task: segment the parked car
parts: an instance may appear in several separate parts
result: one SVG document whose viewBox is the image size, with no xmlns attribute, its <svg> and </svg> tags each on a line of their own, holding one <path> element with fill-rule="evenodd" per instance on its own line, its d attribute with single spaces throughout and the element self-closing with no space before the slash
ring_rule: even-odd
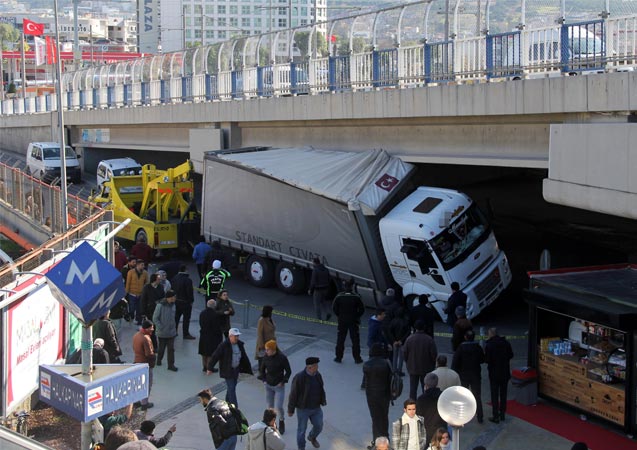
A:
<svg viewBox="0 0 637 450">
<path fill-rule="evenodd" d="M 103 160 L 99 162 L 96 173 L 97 173 L 96 179 L 98 187 L 103 185 L 107 181 L 108 181 L 114 176 L 136 175 L 140 175 L 142 170 L 141 164 L 129 157 L 121 158 Z"/>
<path fill-rule="evenodd" d="M 27 164 L 27 173 L 46 182 L 50 183 L 61 177 L 61 162 L 60 145 L 56 142 L 33 142 L 28 145 L 26 162 Z M 69 146 L 66 146 L 65 151 L 66 179 L 76 183 L 81 183 L 81 169 L 79 161 L 80 156 Z"/>
</svg>

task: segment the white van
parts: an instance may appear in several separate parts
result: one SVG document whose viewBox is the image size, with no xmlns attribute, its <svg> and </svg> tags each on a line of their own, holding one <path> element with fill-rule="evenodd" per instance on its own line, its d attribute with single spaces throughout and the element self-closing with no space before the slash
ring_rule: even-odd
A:
<svg viewBox="0 0 637 450">
<path fill-rule="evenodd" d="M 127 157 L 125 158 L 119 158 L 100 161 L 97 168 L 96 174 L 96 179 L 98 187 L 102 186 L 105 182 L 110 180 L 114 176 L 137 175 L 141 175 L 142 166 L 132 158 Z"/>
<path fill-rule="evenodd" d="M 57 178 L 60 178 L 61 170 L 60 145 L 56 142 L 34 142 L 29 144 L 28 148 L 26 161 L 27 165 L 27 173 L 46 182 L 51 182 Z M 76 184 L 81 182 L 81 169 L 79 159 L 80 158 L 70 146 L 66 146 L 65 154 L 66 172 L 66 178 Z"/>
</svg>

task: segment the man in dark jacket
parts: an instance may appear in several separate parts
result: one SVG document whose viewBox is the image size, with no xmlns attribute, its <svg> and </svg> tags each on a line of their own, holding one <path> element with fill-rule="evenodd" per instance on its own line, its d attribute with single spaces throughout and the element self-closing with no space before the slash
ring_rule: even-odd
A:
<svg viewBox="0 0 637 450">
<path fill-rule="evenodd" d="M 316 448 L 320 447 L 317 437 L 321 433 L 323 426 L 323 412 L 321 406 L 326 406 L 326 397 L 323 380 L 321 375 L 318 371 L 319 358 L 315 357 L 308 357 L 306 360 L 306 366 L 304 370 L 296 374 L 293 379 L 288 401 L 288 415 L 292 417 L 296 409 L 298 422 L 297 431 L 297 446 L 298 450 L 304 450 L 306 445 L 305 441 L 308 419 L 312 424 L 312 428 L 307 436 L 307 440 Z"/>
<path fill-rule="evenodd" d="M 323 315 L 322 312 L 325 308 L 327 322 L 331 318 L 331 314 L 325 304 L 327 298 L 330 282 L 330 277 L 329 272 L 325 266 L 321 262 L 319 258 L 313 258 L 313 266 L 308 294 L 312 296 L 316 315 L 318 320 L 322 320 Z"/>
<path fill-rule="evenodd" d="M 214 397 L 209 389 L 205 389 L 196 394 L 206 413 L 209 426 L 214 445 L 217 450 L 234 450 L 237 442 L 237 425 L 227 402 Z"/>
<path fill-rule="evenodd" d="M 157 437 L 153 434 L 156 426 L 154 421 L 146 420 L 140 424 L 139 430 L 135 430 L 135 434 L 139 440 L 146 440 L 153 444 L 157 448 L 165 447 L 169 442 L 173 435 L 176 430 L 176 425 L 171 426 L 163 437 Z"/>
<path fill-rule="evenodd" d="M 266 393 L 267 408 L 273 408 L 276 400 L 276 407 L 280 417 L 278 430 L 281 434 L 285 434 L 285 412 L 283 409 L 283 405 L 285 394 L 285 384 L 288 383 L 291 373 L 290 365 L 287 356 L 278 349 L 276 341 L 270 340 L 265 343 L 265 355 L 260 362 L 258 379 L 264 382 Z"/>
<path fill-rule="evenodd" d="M 336 296 L 333 303 L 332 309 L 338 320 L 337 339 L 334 362 L 341 363 L 344 353 L 345 340 L 349 331 L 352 346 L 352 354 L 356 364 L 362 363 L 360 344 L 360 335 L 359 331 L 360 319 L 364 313 L 365 309 L 360 295 L 354 292 L 354 284 L 352 280 L 346 280 L 343 284 L 343 291 Z"/>
<path fill-rule="evenodd" d="M 415 330 L 415 323 L 419 320 L 423 321 L 425 333 L 432 337 L 434 336 L 434 331 L 435 313 L 432 308 L 428 306 L 429 301 L 428 299 L 428 295 L 424 294 L 418 297 L 418 304 L 413 307 L 410 313 L 410 324 Z"/>
<path fill-rule="evenodd" d="M 438 384 L 438 378 L 436 374 L 432 373 L 428 373 L 425 377 L 424 392 L 422 395 L 417 398 L 416 407 L 416 414 L 423 417 L 427 436 L 434 436 L 438 428 L 442 428 L 447 429 L 447 424 L 441 417 L 438 411 L 438 400 L 442 392 L 437 386 Z"/>
<path fill-rule="evenodd" d="M 437 356 L 437 348 L 433 338 L 424 332 L 424 323 L 418 320 L 415 325 L 417 331 L 407 338 L 403 347 L 403 353 L 410 379 L 410 393 L 409 398 L 416 399 L 418 394 L 418 388 L 419 384 L 424 390 L 424 381 L 425 375 L 434 370 Z"/>
<path fill-rule="evenodd" d="M 165 297 L 165 292 L 162 286 L 159 284 L 160 280 L 157 273 L 150 274 L 150 282 L 143 287 L 140 297 L 142 315 L 148 319 L 151 321 L 157 304 Z"/>
<path fill-rule="evenodd" d="M 513 357 L 513 353 L 511 345 L 505 338 L 498 335 L 496 328 L 490 328 L 488 332 L 488 339 L 485 346 L 485 358 L 488 368 L 493 415 L 488 419 L 495 423 L 505 420 L 508 382 L 510 378 L 510 361 Z"/>
<path fill-rule="evenodd" d="M 193 285 L 192 281 L 188 273 L 185 265 L 181 265 L 177 274 L 171 279 L 172 288 L 175 292 L 177 296 L 177 300 L 175 306 L 175 317 L 176 327 L 177 329 L 181 318 L 183 314 L 182 334 L 184 339 L 192 340 L 197 339 L 189 333 L 189 328 L 192 311 L 192 306 L 194 302 Z"/>
<path fill-rule="evenodd" d="M 386 351 L 386 345 L 382 343 L 374 343 L 369 352 L 370 359 L 364 363 L 363 368 L 364 377 L 366 381 L 365 390 L 368 407 L 372 422 L 372 447 L 377 437 L 389 435 L 389 424 L 388 413 L 391 396 L 390 388 L 391 380 L 391 366 L 385 357 Z"/>
<path fill-rule="evenodd" d="M 217 294 L 216 302 L 215 311 L 218 316 L 221 327 L 223 334 L 227 339 L 228 333 L 231 327 L 230 321 L 230 317 L 234 315 L 235 311 L 230 301 L 229 296 L 227 290 L 222 290 Z"/>
<path fill-rule="evenodd" d="M 475 336 L 473 330 L 468 330 L 465 334 L 465 340 L 453 354 L 452 369 L 459 374 L 462 386 L 471 390 L 476 400 L 478 422 L 483 424 L 483 410 L 481 400 L 481 364 L 485 362 L 484 353 L 479 343 L 475 342 Z"/>
<path fill-rule="evenodd" d="M 208 366 L 207 375 L 213 374 L 212 370 L 219 361 L 219 369 L 220 377 L 225 379 L 227 387 L 226 394 L 226 401 L 238 407 L 238 402 L 236 394 L 236 388 L 238 381 L 239 373 L 253 374 L 250 362 L 245 350 L 243 342 L 239 340 L 240 332 L 237 328 L 230 328 L 228 339 L 222 342 L 217 348 L 211 357 Z"/>
<path fill-rule="evenodd" d="M 212 264 L 212 269 L 206 273 L 199 286 L 205 290 L 205 297 L 206 301 L 210 299 L 217 299 L 218 296 L 224 288 L 225 283 L 231 276 L 230 272 L 222 268 L 220 260 L 214 260 Z"/>
<path fill-rule="evenodd" d="M 470 320 L 466 318 L 465 308 L 461 306 L 458 306 L 455 311 L 458 318 L 453 326 L 452 338 L 451 339 L 452 347 L 452 351 L 456 351 L 458 347 L 464 340 L 465 333 L 472 328 L 472 324 Z"/>
<path fill-rule="evenodd" d="M 447 301 L 447 306 L 444 311 L 447 315 L 447 323 L 452 329 L 457 319 L 458 318 L 455 313 L 457 307 L 461 306 L 466 309 L 467 296 L 460 288 L 459 282 L 452 282 L 450 286 L 452 291 L 452 293 Z"/>
<path fill-rule="evenodd" d="M 106 311 L 108 312 L 98 320 L 93 326 L 93 336 L 95 339 L 100 338 L 104 341 L 104 350 L 108 353 L 110 362 L 113 363 L 121 363 L 120 357 L 122 354 L 115 327 L 113 323 L 110 319 L 110 311 Z"/>
</svg>

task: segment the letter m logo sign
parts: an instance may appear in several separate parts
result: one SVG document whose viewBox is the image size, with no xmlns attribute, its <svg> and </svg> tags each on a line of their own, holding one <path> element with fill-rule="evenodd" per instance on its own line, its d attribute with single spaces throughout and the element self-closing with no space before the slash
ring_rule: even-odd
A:
<svg viewBox="0 0 637 450">
<path fill-rule="evenodd" d="M 67 274 L 65 281 L 65 285 L 72 285 L 76 277 L 78 278 L 81 284 L 83 284 L 90 277 L 93 285 L 97 285 L 100 284 L 100 280 L 99 273 L 96 260 L 94 260 L 85 272 L 81 272 L 75 261 L 72 261 Z"/>
</svg>

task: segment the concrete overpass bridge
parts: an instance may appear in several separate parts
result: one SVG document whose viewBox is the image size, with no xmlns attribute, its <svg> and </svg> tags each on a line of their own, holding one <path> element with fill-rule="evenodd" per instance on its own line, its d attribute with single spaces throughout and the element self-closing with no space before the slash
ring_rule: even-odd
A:
<svg viewBox="0 0 637 450">
<path fill-rule="evenodd" d="M 237 39 L 224 43 L 64 74 L 61 100 L 70 143 L 84 155 L 84 168 L 90 171 L 107 151 L 114 157 L 137 151 L 163 152 L 164 157 L 190 157 L 199 171 L 204 151 L 258 144 L 283 147 L 304 145 L 358 151 L 381 147 L 408 161 L 424 165 L 447 164 L 455 165 L 549 169 L 542 190 L 547 201 L 633 219 L 637 218 L 637 184 L 630 175 L 637 169 L 634 122 L 637 98 L 637 42 L 637 14 L 616 17 L 603 10 L 601 16 L 569 21 L 562 9 L 558 23 L 547 26 L 520 26 L 517 31 L 489 31 L 489 1 L 484 12 L 478 8 L 472 29 L 487 31 L 476 36 L 461 32 L 460 0 L 454 6 L 451 39 L 430 20 L 433 2 L 422 1 L 311 27 Z M 4 100 L 0 122 L 3 147 L 23 151 L 31 140 L 57 140 L 57 96 Z M 321 30 L 338 41 L 346 44 L 320 46 Z M 382 24 L 395 19 L 393 38 L 384 37 Z M 426 24 L 424 34 L 419 35 L 409 21 Z M 361 39 L 360 24 L 367 24 L 370 35 Z M 277 51 L 282 47 L 290 50 L 283 58 Z"/>
</svg>

